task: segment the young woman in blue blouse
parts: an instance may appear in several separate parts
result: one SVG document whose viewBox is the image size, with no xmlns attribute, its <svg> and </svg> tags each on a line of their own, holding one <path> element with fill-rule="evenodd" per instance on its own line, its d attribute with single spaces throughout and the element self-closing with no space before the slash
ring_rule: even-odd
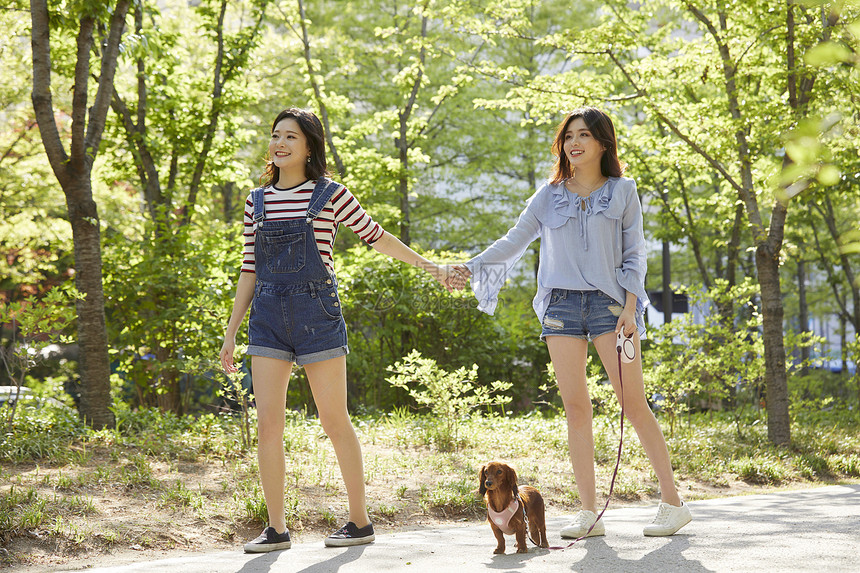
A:
<svg viewBox="0 0 860 573">
<path fill-rule="evenodd" d="M 645 334 L 643 314 L 649 299 L 643 286 L 647 267 L 641 208 L 634 179 L 622 177 L 625 167 L 618 159 L 615 132 L 611 119 L 599 109 L 587 107 L 572 111 L 558 127 L 552 150 L 557 159 L 550 181 L 529 199 L 515 226 L 505 236 L 457 270 L 470 279 L 481 310 L 492 315 L 508 273 L 534 239 L 541 238 L 537 293 L 532 304 L 542 324 L 541 339 L 547 343 L 566 414 L 569 450 L 582 509 L 571 524 L 560 531 L 563 538 L 605 535 L 604 523 L 597 519 L 592 408 L 586 381 L 586 363 L 589 340 L 593 342 L 617 395 L 620 391 L 615 335 L 621 331 L 635 344 L 635 360 L 622 366 L 624 411 L 636 431 L 658 479 L 662 498 L 656 518 L 643 531 L 646 536 L 670 536 L 691 520 L 689 509 L 678 496 L 666 443 L 660 427 L 645 398 L 639 339 Z"/>
</svg>

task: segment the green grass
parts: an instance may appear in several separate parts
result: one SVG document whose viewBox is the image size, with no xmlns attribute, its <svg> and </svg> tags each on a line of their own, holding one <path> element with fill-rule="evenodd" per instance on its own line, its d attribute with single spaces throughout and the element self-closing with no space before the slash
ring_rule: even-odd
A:
<svg viewBox="0 0 860 573">
<path fill-rule="evenodd" d="M 476 479 L 467 478 L 453 481 L 443 481 L 430 488 L 426 488 L 421 491 L 419 497 L 422 504 L 429 508 L 438 509 L 450 515 L 455 515 L 472 511 L 480 511 L 483 507 L 483 502 L 479 500 L 475 494 L 476 484 Z"/>
<path fill-rule="evenodd" d="M 796 481 L 834 481 L 858 477 L 857 466 L 860 459 L 860 422 L 856 417 L 841 413 L 825 423 L 817 416 L 813 418 L 797 417 L 792 427 L 792 443 L 790 447 L 778 448 L 768 442 L 766 425 L 753 420 L 744 425 L 744 434 L 739 434 L 730 415 L 695 415 L 689 423 L 677 428 L 676 436 L 668 440 L 670 454 L 678 474 L 705 482 L 724 483 L 729 479 L 739 479 L 752 484 L 778 485 Z"/>
<path fill-rule="evenodd" d="M 834 471 L 852 477 L 860 477 L 860 455 L 856 454 L 838 454 L 831 456 L 831 466 Z"/>
<path fill-rule="evenodd" d="M 96 539 L 104 546 L 120 543 L 149 547 L 164 543 L 151 533 L 171 525 L 160 522 L 139 529 L 108 525 L 100 516 L 99 499 L 108 495 L 139 506 L 144 520 L 149 499 L 172 522 L 184 515 L 210 527 L 217 538 L 232 539 L 266 523 L 268 516 L 259 481 L 255 451 L 243 449 L 239 418 L 224 415 L 176 416 L 152 410 L 135 411 L 119 408 L 116 429 L 94 431 L 59 411 L 24 411 L 18 418 L 13 432 L 0 435 L 0 539 L 4 543 L 33 529 L 79 550 Z M 574 511 L 579 505 L 567 449 L 567 434 L 564 416 L 554 412 L 502 417 L 472 416 L 459 419 L 457 443 L 441 443 L 437 419 L 400 409 L 388 414 L 353 417 L 363 447 L 369 510 L 374 519 L 390 525 L 406 524 L 412 517 L 431 514 L 438 518 L 480 518 L 484 510 L 477 493 L 479 467 L 495 458 L 513 463 L 521 483 L 536 486 L 558 511 Z M 797 416 L 792 427 L 793 445 L 779 449 L 768 442 L 766 424 L 753 418 L 738 422 L 728 413 L 695 414 L 677 421 L 673 437 L 666 440 L 684 498 L 712 497 L 714 487 L 727 488 L 741 481 L 754 490 L 805 484 L 857 482 L 860 477 L 860 419 L 851 411 L 836 411 L 830 416 Z M 284 443 L 287 460 L 285 503 L 289 528 L 300 533 L 305 528 L 330 530 L 346 517 L 346 498 L 333 450 L 318 421 L 299 412 L 288 413 Z M 657 482 L 634 431 L 625 423 L 625 445 L 612 503 L 648 501 L 657 497 Z M 607 495 L 618 446 L 619 419 L 597 415 L 594 424 L 598 495 Z M 196 477 L 214 471 L 219 477 L 204 487 Z"/>
<path fill-rule="evenodd" d="M 0 495 L 0 539 L 8 538 L 14 535 L 28 531 L 41 529 L 63 520 L 63 516 L 91 516 L 98 513 L 91 498 L 80 496 L 74 496 L 68 497 L 56 495 L 47 496 L 39 493 L 35 487 L 23 487 L 12 485 L 7 491 Z"/>
<path fill-rule="evenodd" d="M 162 507 L 171 507 L 190 508 L 199 511 L 203 509 L 205 502 L 205 497 L 199 492 L 194 492 L 188 489 L 182 481 L 177 480 L 172 484 L 165 486 L 159 499 L 159 502 Z"/>
</svg>

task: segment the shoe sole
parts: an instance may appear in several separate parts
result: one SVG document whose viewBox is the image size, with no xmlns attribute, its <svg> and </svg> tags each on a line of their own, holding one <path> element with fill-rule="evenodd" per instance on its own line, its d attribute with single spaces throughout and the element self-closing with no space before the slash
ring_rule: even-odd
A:
<svg viewBox="0 0 860 573">
<path fill-rule="evenodd" d="M 644 536 L 655 537 L 668 536 L 672 535 L 678 531 L 687 524 L 691 522 L 691 517 L 688 517 L 687 519 L 673 530 L 660 530 L 652 531 L 644 530 L 643 532 Z"/>
<path fill-rule="evenodd" d="M 375 540 L 375 534 L 368 536 L 359 538 L 337 539 L 326 538 L 324 542 L 325 546 L 330 547 L 348 547 L 369 544 Z"/>
<path fill-rule="evenodd" d="M 605 536 L 605 527 L 600 529 L 596 527 L 585 537 L 590 537 Z M 560 535 L 561 538 L 566 539 L 578 539 L 582 537 L 582 535 L 574 535 L 567 533 L 562 532 Z"/>
<path fill-rule="evenodd" d="M 265 553 L 273 551 L 289 549 L 291 546 L 291 540 L 286 542 L 268 544 L 249 544 L 245 545 L 244 550 L 247 553 Z"/>
</svg>

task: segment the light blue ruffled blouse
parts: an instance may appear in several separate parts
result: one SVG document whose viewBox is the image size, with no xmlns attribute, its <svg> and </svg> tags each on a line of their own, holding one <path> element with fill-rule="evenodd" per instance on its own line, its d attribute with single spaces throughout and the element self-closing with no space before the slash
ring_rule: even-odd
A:
<svg viewBox="0 0 860 573">
<path fill-rule="evenodd" d="M 540 238 L 540 262 L 533 308 L 542 323 L 553 288 L 576 290 L 601 290 L 624 307 L 627 291 L 637 296 L 636 323 L 641 339 L 645 335 L 644 312 L 649 301 L 644 284 L 647 266 L 641 207 L 633 178 L 613 177 L 586 198 L 567 191 L 563 183 L 556 185 L 547 183 L 529 199 L 515 226 L 483 252 L 465 264 L 472 273 L 471 287 L 479 302 L 478 309 L 492 315 L 498 303 L 498 295 L 510 272 L 533 240 Z"/>
</svg>

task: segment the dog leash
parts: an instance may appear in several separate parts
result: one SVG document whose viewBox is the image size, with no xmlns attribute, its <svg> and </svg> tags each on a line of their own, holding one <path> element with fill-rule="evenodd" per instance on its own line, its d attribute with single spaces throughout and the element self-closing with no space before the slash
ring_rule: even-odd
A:
<svg viewBox="0 0 860 573">
<path fill-rule="evenodd" d="M 530 541 L 537 547 L 539 547 L 539 543 L 534 540 L 532 536 L 532 531 L 530 527 L 525 505 L 520 497 L 518 493 L 515 494 L 515 498 L 519 504 L 522 511 L 523 517 L 524 522 L 526 530 L 526 538 Z"/>
<path fill-rule="evenodd" d="M 624 344 L 619 336 L 616 346 L 618 360 L 618 367 L 619 379 L 621 412 L 620 417 L 620 435 L 616 463 L 611 481 L 609 493 L 603 508 L 595 521 L 584 535 L 574 540 L 566 546 L 550 547 L 551 550 L 565 550 L 569 548 L 579 541 L 586 538 L 591 532 L 602 517 L 608 507 L 614 488 L 617 475 L 620 465 L 623 443 L 624 419 L 623 382 L 622 371 L 622 347 Z M 632 354 L 627 354 L 627 359 L 632 359 Z M 625 354 L 627 350 L 625 347 Z"/>
</svg>

